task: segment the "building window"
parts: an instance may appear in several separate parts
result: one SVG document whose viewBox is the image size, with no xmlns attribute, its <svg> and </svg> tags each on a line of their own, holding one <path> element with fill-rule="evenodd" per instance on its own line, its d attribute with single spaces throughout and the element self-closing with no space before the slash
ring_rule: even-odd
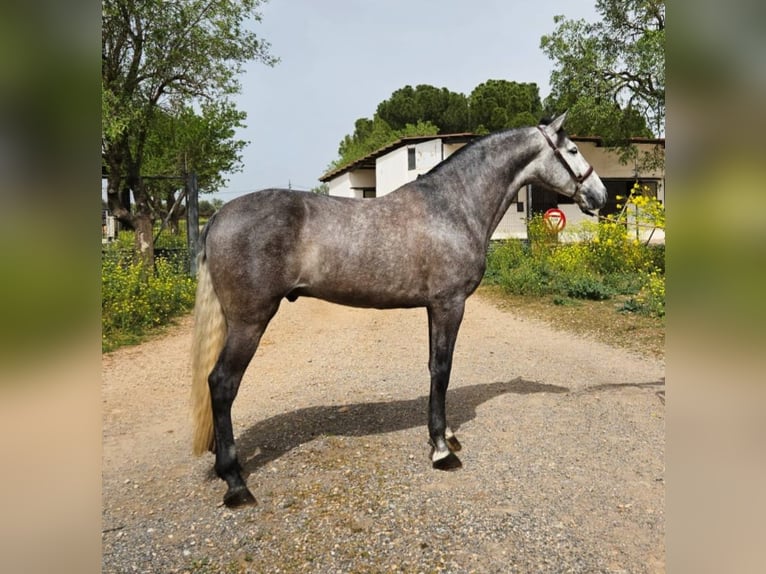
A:
<svg viewBox="0 0 766 574">
<path fill-rule="evenodd" d="M 416 169 L 416 149 L 413 147 L 407 149 L 408 155 L 408 170 L 412 170 Z"/>
</svg>

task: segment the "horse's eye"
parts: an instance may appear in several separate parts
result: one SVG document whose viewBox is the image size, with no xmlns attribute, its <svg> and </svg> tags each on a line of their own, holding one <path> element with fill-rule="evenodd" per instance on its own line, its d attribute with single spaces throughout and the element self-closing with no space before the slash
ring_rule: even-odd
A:
<svg viewBox="0 0 766 574">
<path fill-rule="evenodd" d="M 577 155 L 578 151 L 579 150 L 575 147 L 573 147 L 568 149 L 569 154 L 573 155 Z"/>
</svg>

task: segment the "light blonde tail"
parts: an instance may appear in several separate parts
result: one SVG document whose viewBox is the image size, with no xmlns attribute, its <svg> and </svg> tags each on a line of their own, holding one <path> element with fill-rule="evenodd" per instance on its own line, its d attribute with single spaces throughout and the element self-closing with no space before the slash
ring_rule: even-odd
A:
<svg viewBox="0 0 766 574">
<path fill-rule="evenodd" d="M 193 451 L 195 455 L 200 455 L 213 449 L 214 441 L 213 419 L 208 377 L 216 362 L 225 343 L 227 324 L 219 301 L 213 287 L 204 249 L 198 258 L 198 281 L 195 305 L 195 318 L 192 348 L 192 413 L 194 424 Z"/>
</svg>

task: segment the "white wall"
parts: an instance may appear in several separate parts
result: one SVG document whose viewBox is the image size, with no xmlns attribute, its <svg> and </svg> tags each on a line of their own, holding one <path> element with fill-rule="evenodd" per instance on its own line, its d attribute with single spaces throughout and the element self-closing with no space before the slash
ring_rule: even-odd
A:
<svg viewBox="0 0 766 574">
<path fill-rule="evenodd" d="M 382 196 L 415 179 L 420 175 L 425 173 L 442 161 L 442 141 L 439 137 L 431 140 L 399 148 L 381 157 L 376 160 L 377 188 L 377 196 Z M 411 147 L 415 149 L 415 169 L 410 170 L 408 164 L 408 151 Z"/>
<path fill-rule="evenodd" d="M 362 193 L 360 189 L 353 189 L 362 187 L 371 188 L 375 187 L 375 170 L 359 170 L 352 172 L 347 172 L 340 175 L 327 182 L 328 184 L 329 195 L 339 197 L 362 198 Z"/>
<path fill-rule="evenodd" d="M 350 184 L 354 194 L 352 197 L 362 198 L 363 196 L 362 188 L 376 188 L 376 170 L 368 169 L 366 170 L 360 170 L 350 173 Z"/>
<path fill-rule="evenodd" d="M 412 180 L 415 176 L 410 176 L 407 167 L 408 147 L 401 147 L 376 159 L 376 196 L 381 197 L 393 191 L 405 183 Z"/>
<path fill-rule="evenodd" d="M 418 176 L 425 173 L 431 169 L 443 160 L 442 153 L 443 146 L 440 138 L 419 143 L 415 146 L 416 152 L 416 169 L 412 171 Z"/>
<path fill-rule="evenodd" d="M 527 203 L 527 188 L 525 187 L 519 191 L 516 201 L 512 202 L 497 227 L 492 236 L 493 240 L 512 238 L 526 238 L 527 234 L 526 225 Z M 523 211 L 519 212 L 516 205 L 521 202 Z"/>
<path fill-rule="evenodd" d="M 330 196 L 345 197 L 353 197 L 353 191 L 351 190 L 350 179 L 350 173 L 346 172 L 328 181 L 328 192 Z"/>
</svg>

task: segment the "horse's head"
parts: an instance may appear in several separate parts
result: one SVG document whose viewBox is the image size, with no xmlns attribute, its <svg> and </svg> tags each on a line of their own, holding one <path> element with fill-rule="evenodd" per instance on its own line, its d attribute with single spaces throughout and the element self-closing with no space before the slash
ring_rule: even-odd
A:
<svg viewBox="0 0 766 574">
<path fill-rule="evenodd" d="M 566 111 L 546 125 L 539 125 L 538 129 L 544 141 L 543 150 L 537 159 L 535 173 L 535 178 L 538 183 L 573 199 L 586 214 L 593 215 L 592 210 L 599 209 L 605 205 L 607 198 L 607 190 L 600 178 L 579 151 L 576 145 L 571 141 L 562 128 L 566 115 Z"/>
</svg>

